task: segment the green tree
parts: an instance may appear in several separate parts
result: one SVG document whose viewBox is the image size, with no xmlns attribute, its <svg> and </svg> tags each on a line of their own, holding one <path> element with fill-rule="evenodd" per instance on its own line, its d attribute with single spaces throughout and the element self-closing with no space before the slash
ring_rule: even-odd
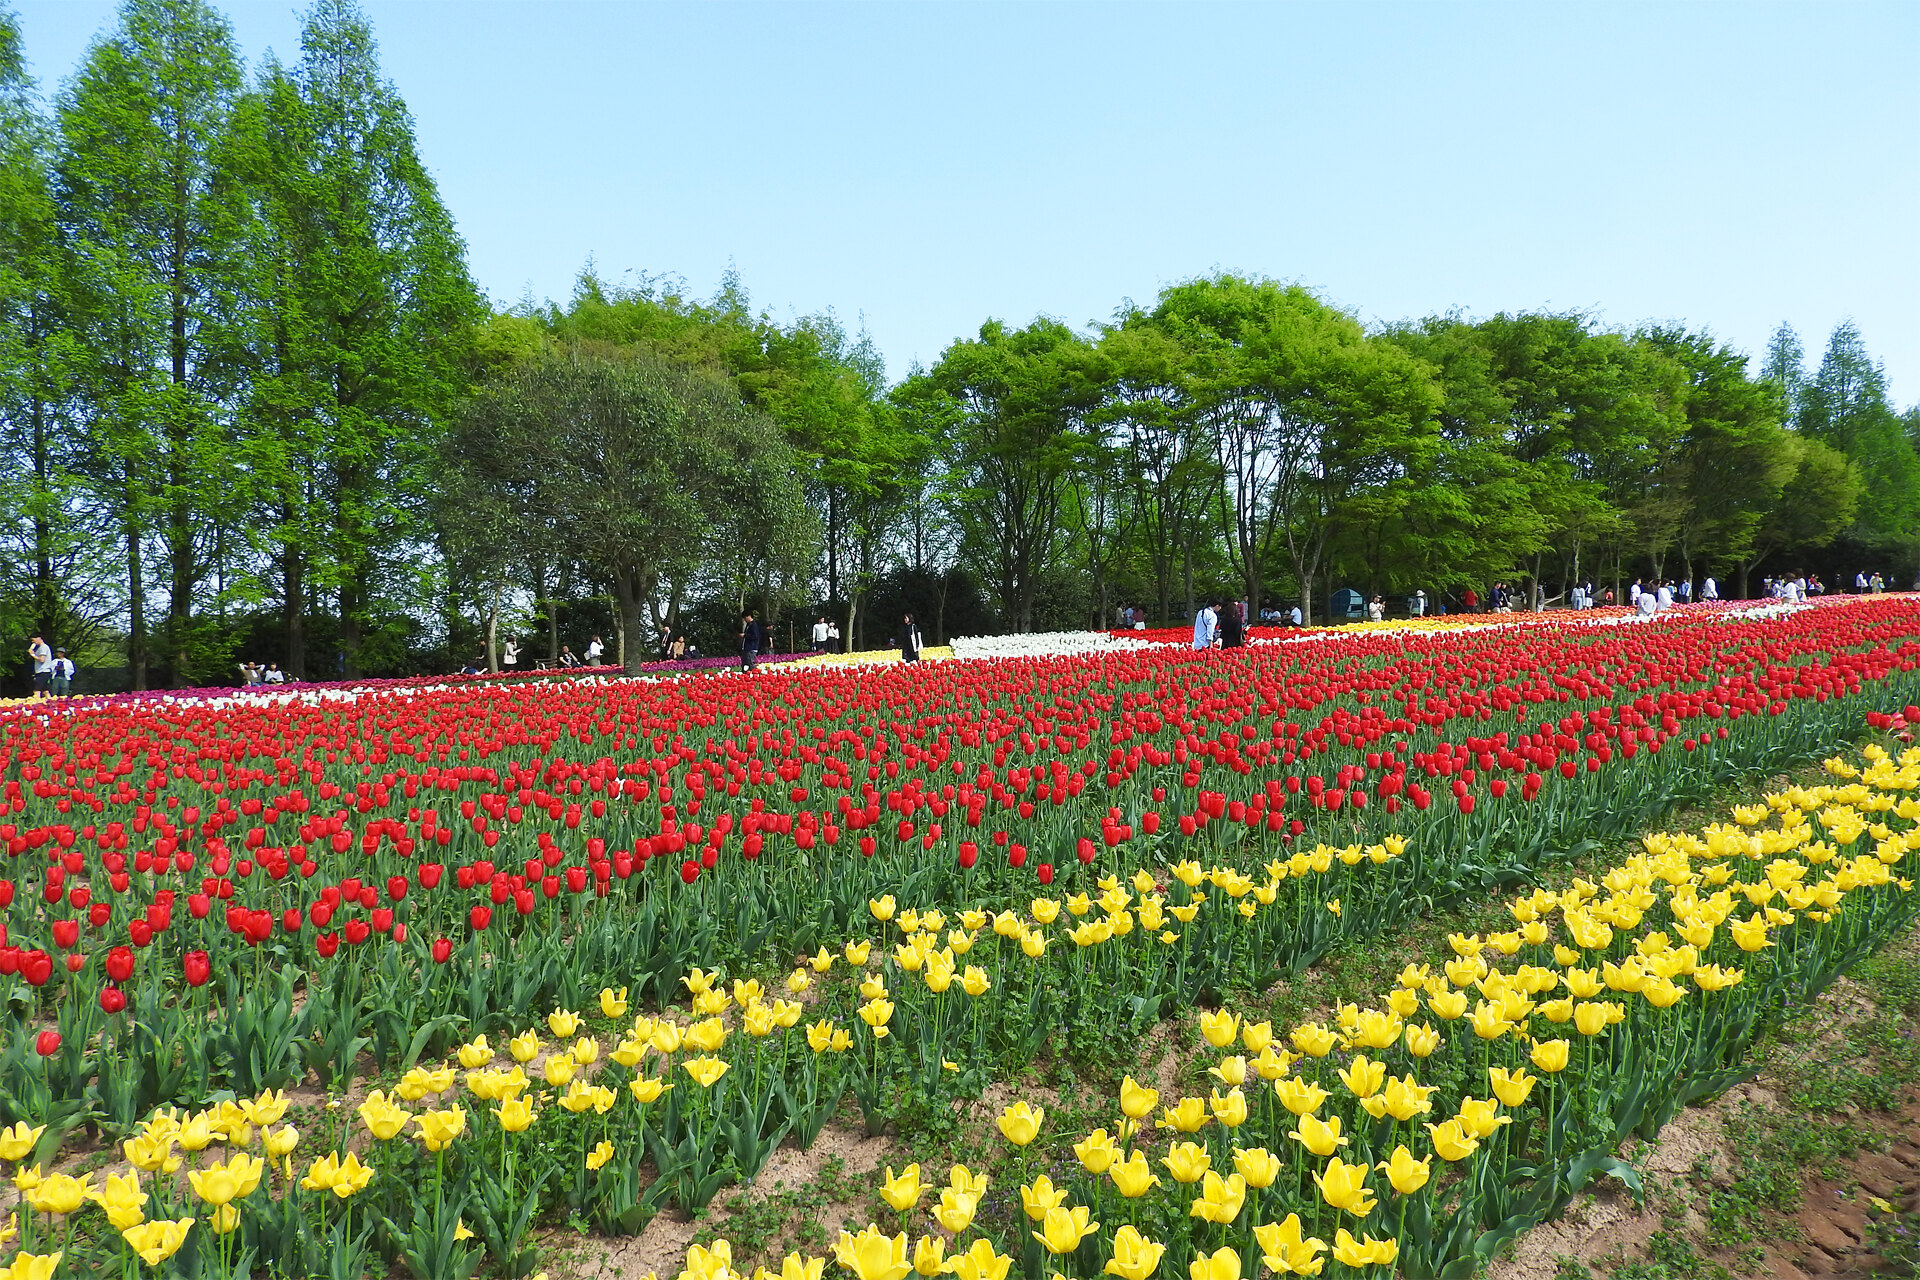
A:
<svg viewBox="0 0 1920 1280">
<path fill-rule="evenodd" d="M 954 342 L 924 377 L 932 390 L 949 398 L 957 408 L 954 442 L 965 542 L 993 585 L 1005 619 L 1015 632 L 1032 631 L 1040 573 L 1057 555 L 1063 539 L 1062 505 L 1086 442 L 1083 432 L 1086 415 L 1100 402 L 1091 345 L 1059 321 L 1043 317 L 1016 331 L 995 320 L 983 324 L 977 339 Z"/>
<path fill-rule="evenodd" d="M 1860 471 L 1863 488 L 1848 535 L 1868 548 L 1906 548 L 1920 540 L 1920 458 L 1888 399 L 1884 370 L 1872 359 L 1855 325 L 1844 320 L 1832 333 L 1819 369 L 1804 391 L 1800 430 L 1840 450 Z"/>
<path fill-rule="evenodd" d="M 1862 469 L 1842 452 L 1818 439 L 1787 433 L 1785 451 L 1794 463 L 1791 475 L 1760 520 L 1753 537 L 1750 556 L 1739 563 L 1738 595 L 1747 596 L 1750 571 L 1774 554 L 1828 545 L 1852 523 L 1863 493 Z"/>
<path fill-rule="evenodd" d="M 360 672 L 382 615 L 416 602 L 423 593 L 410 566 L 430 533 L 426 510 L 443 423 L 464 386 L 474 328 L 487 314 L 465 267 L 463 245 L 419 156 L 406 104 L 381 74 L 372 30 L 351 0 L 321 0 L 307 13 L 298 65 L 269 64 L 240 114 L 248 178 L 260 215 L 248 283 L 261 366 L 251 405 L 257 430 L 249 457 L 265 504 L 291 673 L 306 669 L 304 618 L 316 598 L 335 602 L 345 672 Z"/>
<path fill-rule="evenodd" d="M 517 527 L 519 536 L 549 536 L 606 579 L 613 588 L 628 671 L 637 671 L 646 649 L 643 610 L 665 583 L 699 579 L 731 581 L 742 563 L 812 557 L 817 537 L 797 474 L 797 459 L 773 420 L 743 404 L 729 383 L 638 351 L 609 358 L 568 355 L 512 366 L 482 388 L 460 415 L 448 441 L 445 464 L 468 492 L 492 493 L 477 543 L 482 554 L 497 544 L 501 523 Z M 536 476 L 542 511 L 527 508 Z"/>
<path fill-rule="evenodd" d="M 75 318 L 94 357 L 86 440 L 103 496 L 113 512 L 128 553 L 129 653 L 135 687 L 145 687 L 148 662 L 144 555 L 150 531 L 162 551 L 167 607 L 161 640 L 169 681 L 179 684 L 224 667 L 224 639 L 195 618 L 195 605 L 209 568 L 230 468 L 230 406 L 244 379 L 246 348 L 235 309 L 248 209 L 228 164 L 224 141 L 242 75 L 227 22 L 201 0 L 126 0 L 116 33 L 96 41 L 58 103 L 57 193 L 69 241 L 100 265 L 89 307 Z"/>
<path fill-rule="evenodd" d="M 1216 437 L 1223 479 L 1219 494 L 1230 559 L 1244 585 L 1250 608 L 1257 614 L 1272 570 L 1282 553 L 1299 589 L 1304 615 L 1312 617 L 1329 553 L 1356 526 L 1376 521 L 1405 502 L 1411 491 L 1408 479 L 1438 442 L 1435 416 L 1442 399 L 1428 367 L 1397 346 L 1368 339 L 1356 320 L 1300 288 L 1224 275 L 1163 290 L 1155 315 L 1191 348 L 1187 390 Z"/>
</svg>

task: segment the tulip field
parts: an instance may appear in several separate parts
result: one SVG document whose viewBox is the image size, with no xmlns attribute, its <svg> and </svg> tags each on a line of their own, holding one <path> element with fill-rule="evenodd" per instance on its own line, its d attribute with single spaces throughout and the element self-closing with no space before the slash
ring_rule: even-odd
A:
<svg viewBox="0 0 1920 1280">
<path fill-rule="evenodd" d="M 1192 653 L 1173 632 L 956 642 L 953 660 L 888 666 L 790 663 L 757 671 L 144 697 L 1 710 L 0 1155 L 17 1191 L 3 1276 L 534 1276 L 555 1225 L 616 1237 L 703 1207 L 833 1121 L 877 1135 L 951 1113 L 1038 1061 L 1105 1061 L 1170 1025 L 1198 1026 L 1211 1089 L 1185 1098 L 1121 1080 L 1105 1128 L 1064 1134 L 1028 1099 L 989 1116 L 1007 1158 L 993 1169 L 888 1167 L 875 1187 L 888 1213 L 820 1257 L 788 1256 L 780 1280 L 1047 1277 L 1469 1276 L 1491 1252 L 1601 1176 L 1634 1179 L 1617 1146 L 1742 1077 L 1745 1051 L 1769 1020 L 1913 921 L 1920 830 L 1920 752 L 1883 733 L 1920 715 L 1920 597 L 1882 596 L 1791 607 L 1681 609 L 1645 622 L 1603 613 L 1259 634 L 1249 648 Z M 1452 958 L 1310 1023 L 1281 1027 L 1243 1015 L 1236 995 L 1284 985 L 1335 948 L 1489 889 L 1510 900 L 1510 929 L 1450 939 Z M 1822 784 L 1780 788 L 1696 831 L 1664 828 L 1675 806 L 1825 758 Z M 749 1265 L 720 1240 L 687 1256 L 687 1280 L 732 1280 Z M 1553 893 L 1534 877 L 1599 850 L 1620 851 L 1606 873 Z"/>
</svg>

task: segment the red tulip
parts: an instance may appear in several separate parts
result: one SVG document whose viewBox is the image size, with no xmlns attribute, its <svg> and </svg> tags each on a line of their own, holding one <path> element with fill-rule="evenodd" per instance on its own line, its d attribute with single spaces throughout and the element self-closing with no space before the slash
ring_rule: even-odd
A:
<svg viewBox="0 0 1920 1280">
<path fill-rule="evenodd" d="M 115 1014 L 121 1012 L 126 1007 L 127 999 L 124 993 L 118 986 L 105 986 L 100 991 L 98 1001 L 100 1008 L 108 1014 Z"/>
<path fill-rule="evenodd" d="M 183 977 L 190 987 L 199 987 L 205 985 L 210 977 L 210 962 L 208 953 L 202 949 L 186 952 L 182 959 Z"/>
<path fill-rule="evenodd" d="M 446 964 L 450 959 L 452 952 L 452 942 L 448 939 L 442 936 L 433 942 L 431 948 L 431 954 L 435 964 Z"/>
<path fill-rule="evenodd" d="M 35 1045 L 37 1053 L 42 1057 L 50 1057 L 59 1052 L 62 1045 L 62 1038 L 59 1032 L 54 1030 L 42 1030 L 36 1038 Z"/>
</svg>

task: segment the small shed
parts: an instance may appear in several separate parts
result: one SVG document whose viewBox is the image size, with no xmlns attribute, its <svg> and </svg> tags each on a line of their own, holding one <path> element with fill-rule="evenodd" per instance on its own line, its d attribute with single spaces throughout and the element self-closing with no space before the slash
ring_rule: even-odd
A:
<svg viewBox="0 0 1920 1280">
<path fill-rule="evenodd" d="M 1366 601 L 1361 592 L 1351 588 L 1346 588 L 1334 592 L 1331 598 L 1330 615 L 1333 619 L 1362 619 L 1366 612 Z"/>
</svg>

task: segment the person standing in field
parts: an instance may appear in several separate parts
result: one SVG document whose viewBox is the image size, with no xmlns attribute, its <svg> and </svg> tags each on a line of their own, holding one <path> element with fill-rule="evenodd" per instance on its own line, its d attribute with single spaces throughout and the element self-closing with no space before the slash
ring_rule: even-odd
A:
<svg viewBox="0 0 1920 1280">
<path fill-rule="evenodd" d="M 741 670 L 750 670 L 754 668 L 762 637 L 762 629 L 753 611 L 749 609 L 743 612 L 739 636 L 739 647 Z"/>
<path fill-rule="evenodd" d="M 51 694 L 55 697 L 65 697 L 70 695 L 72 680 L 76 670 L 75 665 L 67 655 L 65 648 L 60 648 L 55 651 L 55 656 L 51 666 L 50 681 Z"/>
<path fill-rule="evenodd" d="M 1223 648 L 1237 648 L 1242 646 L 1244 634 L 1244 626 L 1237 602 L 1228 602 L 1224 607 L 1220 621 L 1221 644 Z"/>
<path fill-rule="evenodd" d="M 586 666 L 596 666 L 600 665 L 604 651 L 604 646 L 600 635 L 593 635 L 583 657 Z"/>
<path fill-rule="evenodd" d="M 43 638 L 37 633 L 30 637 L 27 649 L 27 655 L 31 670 L 33 687 L 33 695 L 36 700 L 50 697 L 50 691 L 53 655 Z"/>
<path fill-rule="evenodd" d="M 1196 614 L 1192 648 L 1197 651 L 1213 647 L 1218 625 L 1218 615 L 1210 604 L 1203 604 Z"/>
<path fill-rule="evenodd" d="M 901 644 L 903 661 L 916 662 L 920 660 L 922 645 L 920 629 L 910 613 L 903 617 L 903 627 Z"/>
</svg>

